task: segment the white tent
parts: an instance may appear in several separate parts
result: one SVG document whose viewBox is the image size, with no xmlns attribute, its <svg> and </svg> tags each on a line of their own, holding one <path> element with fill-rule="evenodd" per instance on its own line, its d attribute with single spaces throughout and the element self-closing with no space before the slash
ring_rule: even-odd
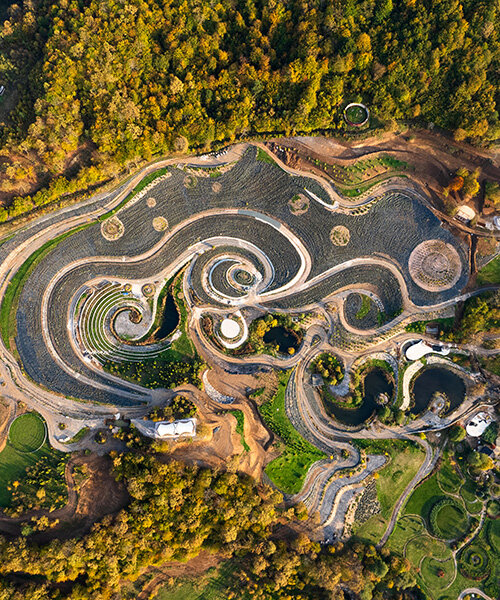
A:
<svg viewBox="0 0 500 600">
<path fill-rule="evenodd" d="M 182 436 L 180 435 L 194 436 L 196 432 L 196 423 L 194 419 L 185 419 L 180 421 L 168 422 L 157 422 L 155 428 L 155 437 L 160 438 L 173 437 Z"/>
</svg>

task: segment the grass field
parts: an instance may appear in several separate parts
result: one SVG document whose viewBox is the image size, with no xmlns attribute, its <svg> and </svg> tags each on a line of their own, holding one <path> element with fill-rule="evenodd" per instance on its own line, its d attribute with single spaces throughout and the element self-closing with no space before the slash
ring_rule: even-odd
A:
<svg viewBox="0 0 500 600">
<path fill-rule="evenodd" d="M 460 477 L 450 462 L 450 458 L 447 452 L 443 457 L 444 459 L 440 469 L 437 473 L 437 480 L 439 485 L 444 492 L 453 494 L 458 492 L 461 485 L 465 482 Z"/>
<path fill-rule="evenodd" d="M 434 474 L 417 487 L 409 499 L 404 508 L 404 514 L 413 514 L 420 515 L 426 520 L 432 507 L 439 498 L 443 496 L 442 490 L 439 486 L 436 474 Z"/>
<path fill-rule="evenodd" d="M 30 412 L 21 415 L 14 420 L 9 429 L 9 444 L 17 451 L 23 453 L 30 453 L 39 449 L 45 441 L 46 433 L 46 426 L 42 419 L 35 412 Z"/>
<path fill-rule="evenodd" d="M 8 442 L 0 454 L 0 480 L 2 484 L 0 488 L 0 507 L 10 506 L 11 492 L 8 488 L 16 481 L 21 481 L 28 467 L 35 465 L 43 456 L 51 459 L 58 456 L 57 452 L 51 448 L 46 441 L 39 447 L 45 437 L 45 424 L 36 413 L 26 413 L 14 421 L 11 427 Z M 37 451 L 18 451 L 10 439 L 20 448 L 37 447 Z M 26 430 L 21 429 L 26 426 Z"/>
<path fill-rule="evenodd" d="M 484 526 L 472 543 L 480 552 L 487 554 L 488 569 L 483 580 L 470 579 L 465 572 L 460 572 L 449 542 L 432 537 L 429 533 L 430 521 L 436 522 L 441 536 L 449 540 L 461 536 L 468 528 L 468 514 L 478 515 L 483 504 L 476 498 L 473 482 L 468 480 L 463 481 L 453 465 L 454 457 L 445 451 L 438 471 L 417 487 L 404 507 L 404 513 L 399 519 L 387 543 L 388 549 L 395 553 L 408 559 L 417 573 L 418 583 L 432 600 L 455 600 L 463 589 L 470 587 L 477 587 L 483 590 L 492 598 L 500 597 L 500 521 L 486 519 Z M 429 517 L 434 506 L 434 518 Z M 446 500 L 451 503 L 440 503 Z M 465 545 L 464 551 L 470 546 Z"/>
<path fill-rule="evenodd" d="M 420 446 L 399 440 L 380 440 L 374 441 L 365 440 L 356 442 L 358 446 L 365 449 L 368 454 L 385 454 L 388 459 L 388 464 L 378 472 L 377 487 L 377 494 L 381 507 L 381 513 L 384 520 L 389 518 L 396 502 L 417 472 L 424 459 L 424 453 Z"/>
<path fill-rule="evenodd" d="M 316 448 L 302 437 L 291 424 L 285 412 L 285 392 L 291 372 L 281 374 L 278 390 L 274 397 L 258 408 L 266 425 L 283 441 L 285 448 L 281 456 L 272 461 L 266 468 L 266 472 L 275 485 L 283 491 L 290 494 L 299 492 L 302 486 L 309 467 L 316 461 L 325 457 L 324 453 Z"/>
<path fill-rule="evenodd" d="M 457 503 L 453 504 L 445 504 L 441 505 L 438 501 L 438 505 L 433 510 L 433 514 L 436 523 L 434 534 L 446 540 L 452 540 L 460 537 L 467 531 L 468 525 L 468 518 L 464 511 Z"/>
<path fill-rule="evenodd" d="M 480 270 L 477 275 L 477 284 L 480 285 L 500 284 L 500 257 L 497 257 Z"/>
</svg>

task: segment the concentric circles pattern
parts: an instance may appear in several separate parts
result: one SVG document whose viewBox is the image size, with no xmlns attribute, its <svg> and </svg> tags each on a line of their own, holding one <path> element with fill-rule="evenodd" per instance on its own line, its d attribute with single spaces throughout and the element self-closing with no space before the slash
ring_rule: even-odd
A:
<svg viewBox="0 0 500 600">
<path fill-rule="evenodd" d="M 462 264 L 457 250 L 450 244 L 438 239 L 424 241 L 416 247 L 411 254 L 408 263 L 410 274 L 415 283 L 426 290 L 435 292 L 449 289 L 454 286 L 460 277 L 462 268 Z"/>
<path fill-rule="evenodd" d="M 98 288 L 85 291 L 79 306 L 79 313 L 74 315 L 76 326 L 74 335 L 83 357 L 88 360 L 94 359 L 100 363 L 113 359 L 115 362 L 128 361 L 139 362 L 147 358 L 153 357 L 161 353 L 168 344 L 140 345 L 128 344 L 118 336 L 113 324 L 115 315 L 125 309 L 133 309 L 143 316 L 143 332 L 147 332 L 152 321 L 147 302 L 141 301 L 139 297 L 130 295 L 124 292 L 124 287 L 119 283 L 112 283 L 102 282 L 105 284 Z"/>
<path fill-rule="evenodd" d="M 115 215 L 67 236 L 30 272 L 19 298 L 16 344 L 22 364 L 31 379 L 56 392 L 67 396 L 116 404 L 140 402 L 147 394 L 128 382 L 117 380 L 98 367 L 105 361 L 139 361 L 159 354 L 168 342 L 152 344 L 137 343 L 154 318 L 160 292 L 173 276 L 185 268 L 183 282 L 190 329 L 203 314 L 215 314 L 215 322 L 241 311 L 242 333 L 248 326 L 245 315 L 264 310 L 298 312 L 347 291 L 372 294 L 382 304 L 376 308 L 390 319 L 411 303 L 428 307 L 454 298 L 467 281 L 467 250 L 409 190 L 393 190 L 380 196 L 365 215 L 330 209 L 327 188 L 308 178 L 293 176 L 274 164 L 258 160 L 256 148 L 249 146 L 243 157 L 228 170 L 220 169 L 215 182 L 209 173 L 190 176 L 173 165 L 158 172 L 158 176 L 130 198 Z M 293 214 L 289 201 L 295 198 L 307 198 L 307 214 Z M 169 224 L 166 230 L 156 231 L 152 222 Z M 432 252 L 414 252 L 416 248 L 426 248 L 430 244 Z"/>
</svg>

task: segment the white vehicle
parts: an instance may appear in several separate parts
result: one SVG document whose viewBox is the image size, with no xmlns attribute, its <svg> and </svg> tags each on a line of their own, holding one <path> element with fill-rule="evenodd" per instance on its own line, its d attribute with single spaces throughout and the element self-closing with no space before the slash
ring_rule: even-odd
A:
<svg viewBox="0 0 500 600">
<path fill-rule="evenodd" d="M 5 92 L 5 86 L 1 85 L 0 88 L 0 96 L 2 96 Z"/>
</svg>

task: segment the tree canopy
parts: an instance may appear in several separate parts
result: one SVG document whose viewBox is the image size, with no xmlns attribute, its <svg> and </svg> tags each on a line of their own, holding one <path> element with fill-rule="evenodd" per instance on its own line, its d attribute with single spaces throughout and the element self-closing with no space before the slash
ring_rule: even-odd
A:
<svg viewBox="0 0 500 600">
<path fill-rule="evenodd" d="M 0 77 L 10 91 L 18 87 L 18 101 L 11 113 L 12 124 L 3 131 L 4 148 L 39 158 L 42 170 L 50 176 L 70 171 L 70 157 L 87 144 L 96 151 L 90 163 L 80 168 L 81 183 L 93 184 L 106 163 L 122 164 L 137 157 L 150 158 L 153 153 L 186 150 L 187 145 L 201 147 L 216 141 L 230 141 L 245 135 L 347 128 L 341 112 L 348 101 L 363 101 L 379 121 L 420 119 L 457 132 L 456 138 L 495 139 L 500 129 L 495 99 L 498 58 L 498 3 L 494 0 L 404 0 L 396 4 L 389 0 L 290 0 L 218 0 L 112 0 L 108 1 L 42 0 L 14 6 L 0 36 Z M 33 174 L 29 167 L 11 169 L 7 175 L 5 179 L 28 178 Z M 30 209 L 30 199 L 18 206 L 17 213 Z"/>
</svg>

